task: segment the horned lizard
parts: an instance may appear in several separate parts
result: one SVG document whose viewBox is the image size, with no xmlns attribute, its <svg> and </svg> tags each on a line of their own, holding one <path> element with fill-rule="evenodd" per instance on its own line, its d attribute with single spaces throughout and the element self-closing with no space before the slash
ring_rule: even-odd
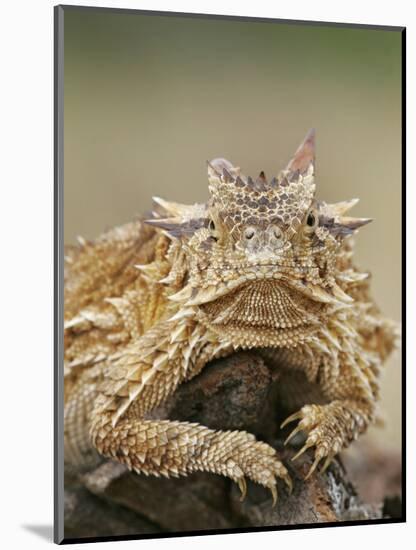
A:
<svg viewBox="0 0 416 550">
<path fill-rule="evenodd" d="M 133 222 L 108 231 L 92 243 L 81 240 L 79 246 L 67 247 L 65 261 L 65 461 L 74 464 L 86 463 L 96 451 L 146 475 L 182 476 L 199 470 L 231 477 L 246 494 L 246 477 L 270 489 L 275 503 L 279 477 L 291 490 L 292 481 L 276 450 L 245 431 L 216 431 L 199 424 L 149 418 L 148 413 L 166 399 L 182 383 L 199 374 L 208 361 L 241 349 L 257 348 L 275 356 L 285 369 L 302 370 L 309 382 L 319 384 L 326 402 L 305 404 L 282 424 L 299 421 L 287 440 L 302 430 L 307 439 L 295 458 L 311 447 L 315 457 L 307 478 L 322 460 L 324 470 L 338 452 L 345 448 L 376 419 L 380 366 L 396 345 L 396 324 L 382 316 L 369 294 L 368 275 L 354 266 L 352 234 L 372 220 L 345 216 L 358 199 L 330 204 L 315 198 L 315 134 L 311 130 L 285 169 L 268 182 L 263 172 L 254 180 L 224 158 L 208 161 L 209 201 L 203 204 L 185 205 L 156 198 L 151 220 Z"/>
</svg>

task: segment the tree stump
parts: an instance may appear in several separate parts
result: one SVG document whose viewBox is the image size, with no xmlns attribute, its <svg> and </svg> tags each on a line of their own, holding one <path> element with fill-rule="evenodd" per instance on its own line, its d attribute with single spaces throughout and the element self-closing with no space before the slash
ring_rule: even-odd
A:
<svg viewBox="0 0 416 550">
<path fill-rule="evenodd" d="M 335 459 L 324 475 L 315 472 L 307 482 L 303 479 L 312 462 L 312 453 L 306 453 L 295 462 L 290 460 L 301 442 L 295 439 L 293 447 L 284 447 L 279 425 L 283 413 L 279 409 L 278 389 L 279 381 L 278 371 L 269 367 L 256 352 L 239 352 L 227 358 L 215 361 L 206 367 L 201 374 L 179 388 L 172 398 L 152 413 L 152 417 L 192 421 L 201 423 L 213 429 L 236 429 L 249 431 L 276 448 L 288 469 L 293 481 L 293 493 L 289 495 L 283 482 L 278 482 L 279 497 L 277 505 L 273 508 L 270 492 L 258 485 L 248 482 L 247 498 L 241 502 L 239 488 L 228 479 L 208 473 L 196 473 L 184 478 L 172 479 L 149 477 L 130 472 L 123 465 L 110 461 L 104 461 L 92 471 L 75 476 L 71 474 L 66 475 L 65 508 L 65 538 L 76 538 L 121 535 L 143 535 L 178 532 L 189 532 L 270 526 L 297 525 L 381 518 L 386 510 L 384 500 L 368 503 L 360 497 L 339 457 Z"/>
</svg>

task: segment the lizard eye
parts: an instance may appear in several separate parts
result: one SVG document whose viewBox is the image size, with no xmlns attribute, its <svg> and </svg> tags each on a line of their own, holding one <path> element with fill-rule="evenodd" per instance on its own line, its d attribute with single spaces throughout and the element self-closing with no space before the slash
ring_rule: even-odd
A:
<svg viewBox="0 0 416 550">
<path fill-rule="evenodd" d="M 255 229 L 252 227 L 247 227 L 244 232 L 244 235 L 245 239 L 249 240 L 253 238 L 255 234 Z"/>
<path fill-rule="evenodd" d="M 308 233 L 310 233 L 314 231 L 318 225 L 319 221 L 317 209 L 313 208 L 309 210 L 309 211 L 306 218 L 306 223 L 305 228 Z"/>
<path fill-rule="evenodd" d="M 311 227 L 313 227 L 315 224 L 315 220 L 316 222 L 315 216 L 313 212 L 311 212 L 308 214 L 307 221 L 307 225 Z"/>
<path fill-rule="evenodd" d="M 210 220 L 208 226 L 209 229 L 213 231 L 215 230 L 215 224 L 213 220 Z"/>
</svg>

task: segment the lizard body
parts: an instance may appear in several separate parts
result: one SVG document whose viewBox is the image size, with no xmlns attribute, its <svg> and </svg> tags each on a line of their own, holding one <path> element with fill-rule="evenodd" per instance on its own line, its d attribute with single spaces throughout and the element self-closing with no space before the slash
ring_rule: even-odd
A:
<svg viewBox="0 0 416 550">
<path fill-rule="evenodd" d="M 360 272 L 354 265 L 352 235 L 370 220 L 345 216 L 356 200 L 330 204 L 315 199 L 315 138 L 311 130 L 283 172 L 269 182 L 262 171 L 255 181 L 223 158 L 208 162 L 210 200 L 206 204 L 184 205 L 156 198 L 152 220 L 134 222 L 111 230 L 93 242 L 81 241 L 80 246 L 67 248 L 65 276 L 65 461 L 79 466 L 94 457 L 94 449 L 140 473 L 170 476 L 186 475 L 196 470 L 225 475 L 237 482 L 245 495 L 246 477 L 270 489 L 275 500 L 277 496 L 276 480 L 282 478 L 291 489 L 291 480 L 275 449 L 246 432 L 213 430 L 195 423 L 150 419 L 147 415 L 175 391 L 178 385 L 197 375 L 208 361 L 240 349 L 255 349 L 276 359 L 285 369 L 302 372 L 310 384 L 319 386 L 325 402 L 305 404 L 282 424 L 299 421 L 287 441 L 300 430 L 306 434 L 306 443 L 296 456 L 313 446 L 315 459 L 308 476 L 322 460 L 324 468 L 375 420 L 379 388 L 380 366 L 395 346 L 398 328 L 381 314 L 370 295 L 368 274 Z"/>
</svg>

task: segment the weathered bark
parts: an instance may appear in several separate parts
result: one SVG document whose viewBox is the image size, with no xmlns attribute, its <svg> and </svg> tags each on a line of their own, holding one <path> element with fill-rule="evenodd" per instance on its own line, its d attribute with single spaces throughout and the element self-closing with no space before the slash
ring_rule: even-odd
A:
<svg viewBox="0 0 416 550">
<path fill-rule="evenodd" d="M 289 461 L 295 449 L 284 447 L 278 428 L 278 419 L 285 415 L 279 408 L 279 376 L 275 370 L 269 368 L 259 356 L 251 352 L 242 352 L 208 365 L 199 376 L 180 387 L 173 397 L 152 416 L 199 422 L 215 429 L 243 429 L 251 432 L 277 449 L 288 468 L 294 484 L 293 494 L 289 496 L 284 485 L 279 483 L 279 501 L 273 509 L 270 493 L 261 487 L 249 482 L 247 498 L 241 503 L 238 487 L 228 479 L 205 473 L 196 473 L 186 478 L 174 479 L 147 477 L 129 472 L 123 465 L 108 461 L 77 478 L 67 476 L 65 537 L 100 536 L 170 532 L 302 524 L 381 518 L 383 513 L 383 499 L 364 503 L 353 486 L 340 459 L 336 459 L 324 475 L 315 474 L 305 483 L 303 479 L 312 461 L 312 454 L 306 454 L 295 462 Z"/>
</svg>

